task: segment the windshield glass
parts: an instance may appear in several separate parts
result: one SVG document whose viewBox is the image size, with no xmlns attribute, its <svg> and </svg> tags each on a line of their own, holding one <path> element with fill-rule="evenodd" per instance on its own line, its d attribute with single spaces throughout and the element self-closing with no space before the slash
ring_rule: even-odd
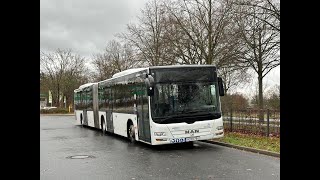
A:
<svg viewBox="0 0 320 180">
<path fill-rule="evenodd" d="M 156 84 L 155 89 L 155 93 L 152 99 L 152 116 L 155 121 L 160 121 L 168 117 L 177 116 L 181 117 L 186 115 L 189 116 L 194 116 L 198 115 L 220 113 L 220 110 L 218 100 L 216 84 L 212 82 L 198 82 L 196 83 L 174 83 L 166 84 L 164 83 Z"/>
</svg>

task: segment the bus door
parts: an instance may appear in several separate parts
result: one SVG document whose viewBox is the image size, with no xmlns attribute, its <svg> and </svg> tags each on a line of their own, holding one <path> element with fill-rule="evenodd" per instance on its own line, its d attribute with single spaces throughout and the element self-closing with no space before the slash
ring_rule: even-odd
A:
<svg viewBox="0 0 320 180">
<path fill-rule="evenodd" d="M 109 132 L 114 133 L 113 120 L 112 112 L 113 110 L 113 103 L 114 95 L 113 97 L 111 88 L 106 88 L 106 96 L 108 100 L 107 108 L 106 112 L 106 116 L 107 130 Z"/>
<path fill-rule="evenodd" d="M 149 110 L 148 105 L 148 98 L 146 90 L 146 88 L 144 85 L 140 85 L 139 87 L 138 85 L 139 90 L 137 90 L 137 103 L 138 129 L 138 135 L 139 139 L 140 139 L 147 142 L 151 142 L 150 129 L 150 125 L 148 113 Z"/>
<path fill-rule="evenodd" d="M 85 108 L 83 111 L 83 124 L 87 126 L 88 126 L 88 120 L 87 115 L 87 111 Z"/>
<path fill-rule="evenodd" d="M 88 126 L 88 122 L 87 111 L 89 101 L 88 100 L 89 96 L 88 94 L 88 90 L 86 89 L 83 91 L 84 95 L 83 93 L 84 97 L 83 96 L 84 100 L 83 98 L 84 103 L 83 116 L 83 124 L 87 126 Z"/>
<path fill-rule="evenodd" d="M 98 84 L 94 84 L 92 90 L 92 100 L 93 104 L 92 107 L 93 113 L 94 123 L 94 127 L 96 128 L 100 128 L 99 119 L 100 119 L 99 114 L 99 108 L 98 91 Z"/>
<path fill-rule="evenodd" d="M 107 116 L 106 120 L 107 122 L 106 121 L 107 125 L 107 131 L 113 133 L 114 133 L 113 122 L 112 109 L 110 106 L 108 111 L 107 109 L 107 113 L 106 111 Z"/>
</svg>

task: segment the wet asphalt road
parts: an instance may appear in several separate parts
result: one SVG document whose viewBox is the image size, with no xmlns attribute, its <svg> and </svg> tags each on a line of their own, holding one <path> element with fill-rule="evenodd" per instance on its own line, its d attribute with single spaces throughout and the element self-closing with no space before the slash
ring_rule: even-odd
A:
<svg viewBox="0 0 320 180">
<path fill-rule="evenodd" d="M 216 145 L 209 144 L 202 142 L 195 142 L 193 148 L 181 146 L 151 146 L 140 143 L 134 144 L 130 144 L 126 139 L 119 136 L 111 135 L 103 135 L 100 131 L 89 128 L 74 125 L 74 116 L 44 116 L 40 115 L 40 179 L 44 180 L 63 179 L 125 179 L 123 180 L 153 179 L 215 179 L 280 179 L 280 159 L 276 158 Z M 71 159 L 67 157 L 75 155 L 88 155 L 93 157 L 82 159 Z"/>
</svg>

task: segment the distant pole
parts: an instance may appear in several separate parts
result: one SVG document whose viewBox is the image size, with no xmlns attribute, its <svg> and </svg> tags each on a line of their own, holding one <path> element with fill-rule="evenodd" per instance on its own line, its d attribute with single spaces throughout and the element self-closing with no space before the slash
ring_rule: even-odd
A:
<svg viewBox="0 0 320 180">
<path fill-rule="evenodd" d="M 269 113 L 270 115 L 269 109 L 267 109 L 267 137 L 269 137 Z"/>
<path fill-rule="evenodd" d="M 232 108 L 230 111 L 230 119 L 231 129 L 230 127 L 232 133 Z"/>
<path fill-rule="evenodd" d="M 51 108 L 52 106 L 52 94 L 50 90 L 49 89 L 48 95 L 49 95 L 48 99 L 49 97 L 49 101 Z"/>
<path fill-rule="evenodd" d="M 66 109 L 66 96 L 64 96 L 64 103 Z"/>
</svg>

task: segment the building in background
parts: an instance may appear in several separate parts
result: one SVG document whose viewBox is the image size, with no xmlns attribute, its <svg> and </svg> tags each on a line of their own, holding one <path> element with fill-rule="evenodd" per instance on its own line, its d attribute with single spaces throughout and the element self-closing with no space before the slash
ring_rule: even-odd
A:
<svg viewBox="0 0 320 180">
<path fill-rule="evenodd" d="M 47 95 L 42 93 L 40 93 L 40 109 L 42 109 L 47 106 Z"/>
</svg>

